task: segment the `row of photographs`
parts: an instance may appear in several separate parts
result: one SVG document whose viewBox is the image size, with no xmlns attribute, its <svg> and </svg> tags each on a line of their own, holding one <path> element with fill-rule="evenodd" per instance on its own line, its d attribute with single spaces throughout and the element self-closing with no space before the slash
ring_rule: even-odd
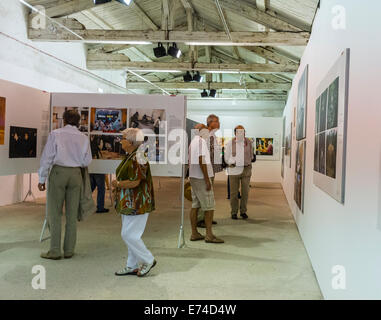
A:
<svg viewBox="0 0 381 320">
<path fill-rule="evenodd" d="M 110 133 L 117 134 L 129 127 L 142 129 L 144 133 L 157 135 L 161 134 L 165 134 L 166 114 L 165 109 L 138 109 L 104 108 L 72 107 L 53 107 L 52 120 L 52 130 L 58 129 L 63 127 L 63 115 L 66 110 L 76 110 L 80 115 L 80 131 L 86 133 L 96 133 L 100 134 L 105 133 Z"/>
<path fill-rule="evenodd" d="M 36 158 L 37 142 L 37 129 L 11 126 L 10 129 L 9 158 Z M 125 154 L 122 148 L 121 143 L 122 135 L 113 135 L 91 134 L 90 137 L 90 143 L 93 159 L 114 160 L 121 160 Z M 166 147 L 166 141 L 165 137 L 150 137 L 146 136 L 142 147 L 148 156 L 148 160 L 152 162 L 161 162 L 165 161 Z"/>
</svg>

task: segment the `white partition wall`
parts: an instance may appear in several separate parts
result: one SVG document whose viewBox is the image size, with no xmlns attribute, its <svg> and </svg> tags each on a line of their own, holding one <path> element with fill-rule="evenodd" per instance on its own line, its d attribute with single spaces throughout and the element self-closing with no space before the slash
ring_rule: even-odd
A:
<svg viewBox="0 0 381 320">
<path fill-rule="evenodd" d="M 4 107 L 5 112 L 0 115 L 4 120 L 4 144 L 0 144 L 0 176 L 37 172 L 39 165 L 39 160 L 49 132 L 49 116 L 50 94 L 40 90 L 28 87 L 4 80 L 0 80 L 0 96 L 3 100 Z M 35 149 L 29 154 L 22 154 L 18 151 L 21 149 L 26 150 L 25 146 L 30 144 L 29 143 L 33 138 L 31 149 Z M 18 141 L 13 144 L 16 127 L 18 135 L 16 139 Z M 13 147 L 17 142 L 18 145 L 14 151 Z M 24 136 L 26 133 L 28 136 L 27 142 Z"/>
<path fill-rule="evenodd" d="M 291 169 L 286 164 L 284 174 L 283 187 L 314 269 L 324 297 L 328 299 L 381 299 L 381 229 L 380 225 L 381 201 L 381 168 L 380 164 L 381 148 L 381 111 L 379 93 L 381 42 L 373 39 L 379 39 L 381 2 L 370 0 L 356 1 L 322 0 L 313 28 L 311 38 L 303 57 L 299 71 L 295 79 L 284 114 L 286 118 L 286 127 L 295 120 L 294 109 L 297 100 L 299 80 L 306 65 L 309 65 L 306 132 L 306 156 L 304 198 L 304 214 L 299 210 L 294 200 L 295 149 L 296 145 L 293 127 L 292 161 Z M 321 91 L 321 84 L 346 48 L 350 49 L 349 83 L 348 96 L 347 145 L 345 154 L 344 203 L 341 203 L 314 183 L 315 105 Z"/>
</svg>

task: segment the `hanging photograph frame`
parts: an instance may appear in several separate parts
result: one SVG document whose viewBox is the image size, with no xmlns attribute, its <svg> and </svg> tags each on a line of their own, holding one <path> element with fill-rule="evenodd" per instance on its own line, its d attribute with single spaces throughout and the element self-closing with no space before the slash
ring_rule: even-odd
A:
<svg viewBox="0 0 381 320">
<path fill-rule="evenodd" d="M 319 120 L 315 119 L 315 148 L 313 182 L 318 187 L 343 205 L 345 200 L 346 142 L 348 103 L 349 75 L 350 61 L 350 49 L 346 49 L 328 72 L 317 88 L 316 94 L 315 117 L 319 116 Z"/>
</svg>

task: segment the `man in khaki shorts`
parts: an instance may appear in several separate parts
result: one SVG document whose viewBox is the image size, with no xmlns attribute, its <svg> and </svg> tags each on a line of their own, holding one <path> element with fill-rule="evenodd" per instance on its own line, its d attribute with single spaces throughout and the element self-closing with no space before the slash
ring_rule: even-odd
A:
<svg viewBox="0 0 381 320">
<path fill-rule="evenodd" d="M 197 124 L 195 127 L 197 133 L 193 139 L 189 147 L 189 174 L 192 191 L 192 208 L 190 214 L 190 218 L 192 229 L 191 241 L 204 240 L 208 243 L 223 243 L 224 241 L 213 235 L 212 228 L 213 217 L 215 206 L 214 195 L 211 182 L 211 178 L 214 176 L 212 166 L 210 160 L 210 154 L 207 145 L 206 140 L 209 136 L 209 131 L 205 125 L 201 124 Z M 197 227 L 197 214 L 199 209 L 203 210 L 205 214 L 206 235 L 205 237 L 198 232 Z"/>
</svg>

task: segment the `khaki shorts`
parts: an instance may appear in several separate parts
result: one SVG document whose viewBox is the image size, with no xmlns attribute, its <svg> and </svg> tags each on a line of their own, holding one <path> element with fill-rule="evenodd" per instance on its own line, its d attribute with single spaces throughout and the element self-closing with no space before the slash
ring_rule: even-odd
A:
<svg viewBox="0 0 381 320">
<path fill-rule="evenodd" d="M 200 208 L 204 211 L 210 211 L 215 210 L 215 204 L 213 188 L 209 191 L 206 190 L 206 184 L 204 179 L 190 178 L 190 181 L 192 189 L 192 208 Z"/>
</svg>

